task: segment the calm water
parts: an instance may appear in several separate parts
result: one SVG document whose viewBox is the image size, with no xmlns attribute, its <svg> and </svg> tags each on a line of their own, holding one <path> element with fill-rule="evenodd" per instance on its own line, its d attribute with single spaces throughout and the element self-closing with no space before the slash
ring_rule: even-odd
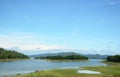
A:
<svg viewBox="0 0 120 77">
<path fill-rule="evenodd" d="M 0 62 L 0 77 L 3 77 L 7 75 L 14 75 L 20 73 L 27 73 L 32 72 L 36 70 L 45 70 L 49 69 L 64 68 L 77 68 L 81 66 L 102 66 L 107 65 L 100 62 L 102 60 L 98 59 L 90 59 L 89 61 L 83 62 L 50 62 L 43 60 L 21 60 L 13 62 Z"/>
</svg>

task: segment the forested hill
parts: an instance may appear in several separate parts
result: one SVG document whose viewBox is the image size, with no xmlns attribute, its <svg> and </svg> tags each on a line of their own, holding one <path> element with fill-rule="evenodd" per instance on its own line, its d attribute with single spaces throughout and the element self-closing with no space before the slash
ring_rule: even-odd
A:
<svg viewBox="0 0 120 77">
<path fill-rule="evenodd" d="M 96 54 L 82 54 L 74 52 L 61 52 L 57 53 L 47 53 L 41 54 L 31 55 L 28 56 L 33 57 L 35 58 L 36 57 L 41 57 L 54 56 L 63 56 L 76 55 L 82 55 L 88 57 L 90 59 L 106 59 L 108 55 L 104 55 Z"/>
<path fill-rule="evenodd" d="M 81 55 L 71 55 L 63 56 L 59 55 L 57 56 L 52 56 L 40 57 L 36 57 L 36 59 L 42 59 L 55 60 L 87 60 L 88 58 L 88 57 Z"/>
<path fill-rule="evenodd" d="M 29 58 L 29 57 L 21 53 L 11 50 L 7 50 L 3 48 L 0 48 L 0 59 L 14 59 L 25 58 Z"/>
</svg>

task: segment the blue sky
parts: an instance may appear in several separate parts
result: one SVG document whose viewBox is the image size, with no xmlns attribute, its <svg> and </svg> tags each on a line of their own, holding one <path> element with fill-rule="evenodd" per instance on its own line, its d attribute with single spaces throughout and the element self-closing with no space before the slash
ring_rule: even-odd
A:
<svg viewBox="0 0 120 77">
<path fill-rule="evenodd" d="M 120 29 L 120 1 L 118 0 L 0 0 L 0 47 L 17 49 L 26 54 L 33 54 L 45 52 L 53 52 L 50 50 L 56 50 L 56 52 L 59 50 L 63 50 L 70 51 L 68 50 L 76 51 L 82 53 L 89 53 L 110 54 L 120 54 L 120 35 L 119 37 Z M 28 51 L 30 52 L 25 52 Z"/>
</svg>

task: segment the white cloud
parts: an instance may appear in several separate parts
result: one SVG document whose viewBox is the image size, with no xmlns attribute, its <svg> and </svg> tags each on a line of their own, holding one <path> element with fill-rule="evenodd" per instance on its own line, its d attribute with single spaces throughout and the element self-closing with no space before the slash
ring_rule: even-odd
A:
<svg viewBox="0 0 120 77">
<path fill-rule="evenodd" d="M 68 48 L 66 44 L 66 47 L 63 43 L 64 46 L 63 47 L 61 43 L 61 45 L 57 45 L 56 41 L 54 45 L 54 42 L 47 43 L 43 43 L 46 41 L 44 39 L 44 41 L 38 38 L 40 38 L 38 35 L 38 37 L 35 35 L 31 33 L 10 33 L 5 35 L 0 35 L 0 47 L 1 47 L 9 49 L 13 49 L 21 52 L 25 54 L 37 54 L 47 52 L 45 53 L 51 52 L 49 53 L 54 52 L 76 52 L 86 54 L 90 54 L 88 53 L 95 54 L 107 54 L 111 53 L 110 54 L 114 53 L 115 50 L 115 54 L 120 53 L 120 49 L 117 47 L 120 46 L 120 45 L 115 43 L 115 42 L 112 41 L 108 42 L 105 41 L 104 43 L 102 40 L 102 42 L 99 40 L 94 41 L 94 39 L 92 42 L 92 39 L 90 43 L 90 41 L 82 40 L 79 42 L 78 40 L 75 44 L 75 42 L 73 39 L 74 43 L 71 43 L 74 45 L 67 45 L 69 46 Z M 45 38 L 48 39 L 50 38 Z M 40 42 L 43 41 L 42 43 Z M 49 42 L 48 40 L 47 42 Z M 75 33 L 76 35 L 76 32 Z"/>
<path fill-rule="evenodd" d="M 56 46 L 46 45 L 36 44 L 32 44 L 30 45 L 26 45 L 20 46 L 21 50 L 37 50 L 35 49 L 40 50 L 38 49 L 42 50 L 46 50 L 57 49 L 63 49 L 65 47 Z"/>
<path fill-rule="evenodd" d="M 34 39 L 34 36 L 26 35 L 21 35 L 11 34 L 7 34 L 5 35 L 0 35 L 0 47 L 5 47 L 6 48 L 20 45 L 27 43 L 33 40 L 31 39 Z"/>
<path fill-rule="evenodd" d="M 7 48 L 11 49 L 9 48 L 16 49 L 17 46 L 17 49 L 21 50 L 25 51 L 23 50 L 27 50 L 31 51 L 41 49 L 39 50 L 44 50 L 59 49 L 64 49 L 64 47 L 56 45 L 49 45 L 41 43 L 42 40 L 38 39 L 40 40 L 37 39 L 40 38 L 32 34 L 28 33 L 22 33 L 16 32 L 18 33 L 11 33 L 4 35 L 0 35 L 0 47 Z"/>
<path fill-rule="evenodd" d="M 36 40 L 36 36 L 28 34 L 18 33 L 10 33 L 12 34 L 4 35 L 0 35 L 0 47 L 1 47 L 5 48 L 19 51 L 25 54 L 36 54 L 43 53 L 47 52 L 45 53 L 53 52 L 51 53 L 56 52 L 76 52 L 83 53 L 81 52 L 85 53 L 88 52 L 89 54 L 88 50 L 82 49 L 83 50 L 73 49 L 71 48 L 58 45 L 50 44 L 45 44 L 38 42 L 41 40 Z"/>
</svg>

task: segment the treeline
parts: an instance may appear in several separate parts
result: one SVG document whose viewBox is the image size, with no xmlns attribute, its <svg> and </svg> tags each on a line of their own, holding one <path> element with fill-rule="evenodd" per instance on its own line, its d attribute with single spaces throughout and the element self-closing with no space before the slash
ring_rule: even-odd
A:
<svg viewBox="0 0 120 77">
<path fill-rule="evenodd" d="M 114 62 L 120 62 L 120 55 L 116 55 L 114 56 L 109 56 L 107 57 L 107 61 Z"/>
<path fill-rule="evenodd" d="M 43 59 L 56 60 L 87 60 L 88 58 L 88 57 L 80 55 L 71 55 L 63 56 L 59 55 L 57 56 L 52 56 L 40 57 L 36 57 L 36 59 Z"/>
<path fill-rule="evenodd" d="M 12 59 L 25 58 L 29 58 L 29 57 L 21 53 L 17 52 L 13 50 L 8 50 L 1 48 L 0 49 L 0 59 Z"/>
</svg>

